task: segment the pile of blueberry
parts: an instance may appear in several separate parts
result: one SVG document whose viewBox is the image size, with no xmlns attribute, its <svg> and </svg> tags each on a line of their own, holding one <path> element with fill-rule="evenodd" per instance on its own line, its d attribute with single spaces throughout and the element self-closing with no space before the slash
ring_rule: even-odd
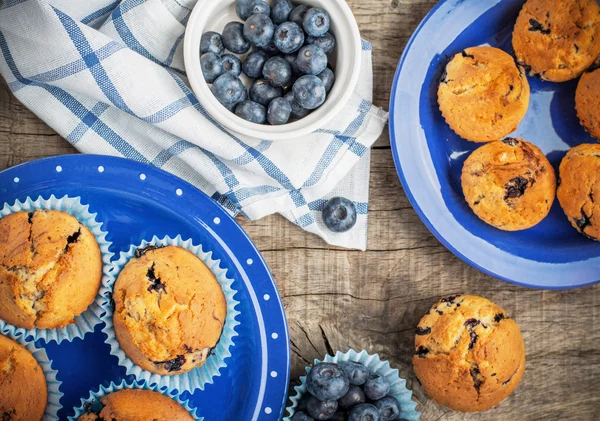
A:
<svg viewBox="0 0 600 421">
<path fill-rule="evenodd" d="M 328 55 L 335 49 L 336 41 L 330 32 L 330 17 L 325 9 L 301 5 L 294 8 L 290 0 L 274 0 L 272 7 L 263 0 L 236 0 L 236 13 L 245 23 L 231 22 L 226 25 L 222 35 L 215 32 L 204 32 L 201 41 L 201 66 L 206 82 L 212 85 L 212 92 L 223 105 L 240 117 L 253 123 L 279 125 L 286 124 L 292 119 L 301 119 L 323 104 L 335 81 L 335 74 L 328 66 Z M 253 81 L 248 92 L 240 78 L 242 72 Z M 233 54 L 224 54 L 225 50 L 238 55 L 244 55 L 252 49 L 243 62 Z"/>
<path fill-rule="evenodd" d="M 339 421 L 387 421 L 400 420 L 400 406 L 398 401 L 389 394 L 391 385 L 384 377 L 373 376 L 365 366 L 359 363 L 349 361 L 337 363 L 320 363 L 314 366 L 308 374 L 306 380 L 306 386 L 310 395 L 304 397 L 300 400 L 298 410 L 292 417 L 292 421 L 318 421 L 322 420 Z"/>
</svg>

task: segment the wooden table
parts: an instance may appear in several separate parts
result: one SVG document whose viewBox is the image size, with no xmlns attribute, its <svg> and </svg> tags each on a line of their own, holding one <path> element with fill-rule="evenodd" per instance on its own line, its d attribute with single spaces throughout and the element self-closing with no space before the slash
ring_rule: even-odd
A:
<svg viewBox="0 0 600 421">
<path fill-rule="evenodd" d="M 277 215 L 258 221 L 239 220 L 264 255 L 277 281 L 286 308 L 291 336 L 292 362 L 292 379 L 296 379 L 313 359 L 335 350 L 362 349 L 379 354 L 397 367 L 415 393 L 423 420 L 591 420 L 600 418 L 600 286 L 561 292 L 534 291 L 500 282 L 468 266 L 444 248 L 420 221 L 403 192 L 395 172 L 386 131 L 373 148 L 368 252 L 349 251 L 328 246 L 322 240 L 295 227 Z M 504 307 L 518 322 L 523 332 L 527 349 L 527 368 L 522 382 L 514 394 L 495 409 L 481 414 L 465 415 L 449 411 L 427 398 L 415 377 L 411 365 L 415 327 L 426 310 L 439 298 L 457 292 L 465 292 L 484 296 Z M 349 0 L 365 38 L 374 43 L 375 103 L 387 109 L 390 89 L 398 60 L 409 37 L 420 21 L 435 4 L 436 0 Z M 3 82 L 0 91 L 0 170 L 35 158 L 76 152 L 70 145 L 20 104 Z"/>
</svg>

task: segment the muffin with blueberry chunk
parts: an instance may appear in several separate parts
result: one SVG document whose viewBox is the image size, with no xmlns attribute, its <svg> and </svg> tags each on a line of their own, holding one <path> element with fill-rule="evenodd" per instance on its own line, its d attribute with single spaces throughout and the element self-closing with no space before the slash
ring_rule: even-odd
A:
<svg viewBox="0 0 600 421">
<path fill-rule="evenodd" d="M 441 300 L 434 305 L 421 320 L 416 330 L 413 364 L 415 372 L 427 394 L 440 404 L 460 412 L 474 412 L 487 410 L 497 405 L 512 393 L 520 381 L 525 368 L 525 347 L 519 327 L 514 320 L 510 319 L 503 309 L 485 298 L 467 295 L 456 295 Z"/>
<path fill-rule="evenodd" d="M 554 169 L 538 147 L 521 139 L 507 138 L 501 141 L 491 142 L 474 151 L 467 159 L 464 164 L 461 177 L 463 193 L 467 202 L 476 215 L 485 222 L 497 228 L 507 231 L 516 231 L 530 228 L 538 224 L 548 215 L 555 197 L 556 181 Z"/>
<path fill-rule="evenodd" d="M 528 0 L 523 7 L 516 22 L 513 35 L 513 46 L 518 62 L 526 67 L 530 73 L 544 80 L 556 82 L 564 82 L 575 78 L 582 74 L 594 61 L 600 53 L 600 7 L 596 0 Z"/>
<path fill-rule="evenodd" d="M 600 109 L 598 106 L 598 99 L 600 96 L 600 68 L 593 71 L 589 72 L 583 74 L 578 84 L 575 97 L 577 115 L 581 124 L 589 134 L 597 139 L 600 139 Z"/>
<path fill-rule="evenodd" d="M 124 389 L 109 394 L 103 397 L 101 401 L 103 408 L 99 413 L 90 412 L 79 417 L 79 421 L 100 421 L 104 420 L 121 421 L 193 421 L 192 417 L 187 410 L 170 398 L 160 393 L 148 390 L 128 389 Z"/>
<path fill-rule="evenodd" d="M 74 322 L 74 318 L 84 312 L 93 301 L 100 287 L 103 264 L 100 248 L 93 234 L 74 217 L 66 213 L 52 210 L 38 210 L 31 212 L 19 212 L 0 218 L 0 318 L 20 328 L 50 329 L 63 327 Z"/>
<path fill-rule="evenodd" d="M 226 299 L 219 283 L 211 271 L 196 255 L 185 249 L 173 246 L 161 247 L 150 246 L 136 251 L 135 255 L 123 268 L 115 284 L 113 296 L 115 304 L 113 320 L 116 336 L 121 347 L 132 361 L 145 370 L 162 375 L 172 375 L 187 372 L 204 364 L 210 352 L 218 343 L 226 316 Z"/>
<path fill-rule="evenodd" d="M 46 380 L 42 369 L 29 351 L 10 338 L 0 335 L 0 419 L 11 421 L 38 421 L 42 419 L 47 403 L 47 389 Z"/>
<path fill-rule="evenodd" d="M 526 76 L 521 72 L 510 55 L 497 48 L 485 46 L 469 48 L 455 55 L 447 65 L 438 87 L 438 103 L 444 119 L 459 136 L 474 142 L 487 142 L 500 139 L 515 130 L 526 113 L 529 104 L 530 90 Z"/>
<path fill-rule="evenodd" d="M 600 240 L 600 144 L 582 144 L 570 150 L 563 159 L 559 167 L 560 183 L 557 194 L 560 204 L 574 228 L 587 237 L 596 240 Z"/>
</svg>

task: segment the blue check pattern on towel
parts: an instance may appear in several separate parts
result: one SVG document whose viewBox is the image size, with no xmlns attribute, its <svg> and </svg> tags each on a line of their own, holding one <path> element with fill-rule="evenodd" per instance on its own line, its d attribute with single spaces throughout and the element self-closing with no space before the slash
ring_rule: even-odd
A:
<svg viewBox="0 0 600 421">
<path fill-rule="evenodd" d="M 207 113 L 188 86 L 183 61 L 182 49 L 185 25 L 196 0 L 4 0 L 0 8 L 0 71 L 17 98 L 83 153 L 116 155 L 153 165 L 181 177 L 209 195 L 232 214 L 241 212 L 253 220 L 278 212 L 302 228 L 320 236 L 331 244 L 352 248 L 366 249 L 370 148 L 380 135 L 387 120 L 387 114 L 372 104 L 372 78 L 371 45 L 363 41 L 362 75 L 359 84 L 345 109 L 325 127 L 306 137 L 275 142 L 239 136 L 228 132 Z M 356 202 L 358 213 L 357 226 L 348 233 L 336 234 L 328 232 L 319 214 L 326 200 L 339 194 Z"/>
</svg>

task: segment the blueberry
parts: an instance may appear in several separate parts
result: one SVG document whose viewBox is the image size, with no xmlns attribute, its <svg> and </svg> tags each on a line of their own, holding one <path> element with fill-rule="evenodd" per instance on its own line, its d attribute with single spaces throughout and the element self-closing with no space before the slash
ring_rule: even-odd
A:
<svg viewBox="0 0 600 421">
<path fill-rule="evenodd" d="M 224 27 L 222 38 L 225 48 L 233 53 L 238 54 L 244 54 L 248 52 L 250 48 L 251 44 L 244 36 L 244 25 L 239 22 L 230 22 Z"/>
<path fill-rule="evenodd" d="M 336 40 L 334 36 L 329 32 L 320 37 L 307 36 L 306 41 L 306 45 L 316 45 L 322 48 L 326 55 L 332 53 L 335 48 L 336 44 Z"/>
<path fill-rule="evenodd" d="M 300 71 L 305 74 L 316 75 L 320 74 L 327 66 L 328 61 L 327 56 L 321 48 L 315 45 L 306 45 L 299 51 L 296 63 Z"/>
<path fill-rule="evenodd" d="M 262 70 L 265 62 L 268 60 L 269 56 L 264 52 L 259 50 L 251 53 L 247 56 L 243 64 L 242 69 L 245 75 L 252 79 L 258 78 L 262 76 Z"/>
<path fill-rule="evenodd" d="M 298 76 L 301 74 L 297 66 L 296 62 L 297 58 L 297 54 L 288 54 L 284 56 L 285 59 L 290 65 L 294 76 Z"/>
<path fill-rule="evenodd" d="M 274 0 L 273 5 L 271 9 L 271 18 L 275 24 L 279 25 L 287 21 L 293 9 L 292 4 L 290 0 Z"/>
<path fill-rule="evenodd" d="M 243 101 L 236 106 L 235 110 L 235 114 L 239 117 L 250 122 L 258 124 L 264 124 L 266 120 L 266 108 L 262 105 L 252 101 Z"/>
<path fill-rule="evenodd" d="M 271 57 L 280 55 L 280 51 L 279 50 L 275 44 L 273 40 L 265 47 L 260 47 L 260 50 L 266 53 Z"/>
<path fill-rule="evenodd" d="M 400 415 L 400 406 L 398 400 L 390 396 L 387 396 L 373 403 L 378 409 L 380 413 L 381 417 L 381 421 L 393 421 L 398 419 Z"/>
<path fill-rule="evenodd" d="M 333 232 L 345 232 L 350 230 L 355 225 L 357 217 L 356 210 L 354 203 L 345 198 L 335 197 L 327 202 L 322 212 L 323 221 L 329 230 Z M 365 388 L 365 395 L 371 399 Z M 365 385 L 368 384 L 369 380 Z"/>
<path fill-rule="evenodd" d="M 295 98 L 302 107 L 309 110 L 313 110 L 321 106 L 325 102 L 326 96 L 326 92 L 324 84 L 317 76 L 306 75 L 299 78 L 294 84 L 292 90 Z"/>
<path fill-rule="evenodd" d="M 218 77 L 222 75 L 224 71 L 221 59 L 217 54 L 213 53 L 207 53 L 202 55 L 200 60 L 201 64 L 202 71 L 205 79 L 207 83 L 213 83 Z"/>
<path fill-rule="evenodd" d="M 264 1 L 258 0 L 237 0 L 236 5 L 236 12 L 239 17 L 244 21 L 254 14 L 262 13 L 265 14 L 270 14 L 270 8 L 268 4 Z"/>
<path fill-rule="evenodd" d="M 288 123 L 292 112 L 292 108 L 288 101 L 283 98 L 276 98 L 269 104 L 267 116 L 268 120 L 271 125 L 282 125 Z"/>
<path fill-rule="evenodd" d="M 310 8 L 310 6 L 306 5 L 300 5 L 293 9 L 294 10 L 290 13 L 289 20 L 297 24 L 302 27 L 303 25 L 304 17 L 306 13 Z"/>
<path fill-rule="evenodd" d="M 250 17 L 244 24 L 244 37 L 254 45 L 260 47 L 265 47 L 269 45 L 273 39 L 274 30 L 274 26 L 269 16 L 262 14 L 257 14 Z"/>
<path fill-rule="evenodd" d="M 293 53 L 299 50 L 304 44 L 304 33 L 300 26 L 292 22 L 286 22 L 279 25 L 274 34 L 274 43 L 279 50 L 285 54 Z"/>
<path fill-rule="evenodd" d="M 242 66 L 241 62 L 239 58 L 231 54 L 226 54 L 221 57 L 222 66 L 225 74 L 230 74 L 236 77 L 240 76 L 241 72 Z"/>
<path fill-rule="evenodd" d="M 281 97 L 283 93 L 282 89 L 277 87 L 273 87 L 269 82 L 263 79 L 257 79 L 252 85 L 249 92 L 251 100 L 260 104 L 266 107 L 270 104 L 270 102 L 276 98 Z"/>
<path fill-rule="evenodd" d="M 282 57 L 271 57 L 265 64 L 263 68 L 263 77 L 267 80 L 274 86 L 282 86 L 287 85 L 291 81 L 292 77 L 292 71 L 291 67 L 287 61 Z"/>
<path fill-rule="evenodd" d="M 349 382 L 346 374 L 337 364 L 329 363 L 319 363 L 312 368 L 308 374 L 306 380 L 306 386 L 308 391 L 319 400 L 323 401 L 334 400 L 336 401 L 346 394 L 349 388 Z M 336 411 L 334 410 L 332 414 Z"/>
<path fill-rule="evenodd" d="M 224 48 L 223 41 L 221 35 L 215 32 L 210 31 L 203 34 L 201 38 L 201 42 L 200 47 L 201 54 L 209 53 L 210 52 L 219 55 L 223 54 Z"/>
<path fill-rule="evenodd" d="M 215 80 L 212 86 L 212 91 L 216 98 L 225 106 L 229 108 L 238 103 L 242 100 L 245 94 L 245 87 L 240 79 L 230 74 L 224 74 Z"/>
<path fill-rule="evenodd" d="M 380 421 L 380 417 L 378 409 L 374 405 L 368 404 L 361 404 L 356 406 L 350 410 L 348 420 L 351 421 Z"/>
<path fill-rule="evenodd" d="M 335 80 L 335 75 L 334 73 L 331 69 L 327 68 L 324 71 L 317 75 L 318 78 L 321 79 L 325 87 L 326 93 L 328 94 L 331 90 L 334 84 Z"/>
<path fill-rule="evenodd" d="M 370 373 L 368 369 L 362 364 L 355 362 L 349 361 L 337 363 L 345 371 L 349 378 L 350 384 L 359 386 L 364 384 L 370 377 Z"/>
<path fill-rule="evenodd" d="M 355 385 L 351 385 L 347 393 L 342 397 L 338 401 L 341 406 L 345 408 L 350 408 L 362 403 L 365 403 L 366 399 L 364 393 L 360 387 Z"/>
<path fill-rule="evenodd" d="M 307 414 L 307 413 L 303 411 L 299 411 L 298 413 L 297 411 L 291 419 L 293 421 L 314 421 L 314 419 Z"/>
<path fill-rule="evenodd" d="M 371 400 L 377 400 L 381 399 L 386 396 L 389 392 L 390 388 L 390 384 L 385 378 L 381 377 L 373 377 L 364 384 L 363 389 L 367 398 Z"/>
<path fill-rule="evenodd" d="M 322 401 L 313 396 L 310 396 L 307 402 L 307 411 L 312 418 L 317 421 L 326 420 L 330 419 L 334 415 L 338 408 L 338 404 L 336 400 L 332 400 Z"/>
<path fill-rule="evenodd" d="M 284 98 L 290 105 L 292 109 L 292 117 L 296 119 L 301 119 L 305 117 L 310 114 L 310 110 L 308 110 L 302 107 L 295 98 L 293 92 L 289 91 L 284 97 Z"/>
<path fill-rule="evenodd" d="M 330 17 L 327 11 L 321 8 L 311 8 L 305 13 L 303 21 L 303 28 L 307 34 L 315 37 L 319 37 L 325 35 L 329 31 L 330 27 Z"/>
</svg>

